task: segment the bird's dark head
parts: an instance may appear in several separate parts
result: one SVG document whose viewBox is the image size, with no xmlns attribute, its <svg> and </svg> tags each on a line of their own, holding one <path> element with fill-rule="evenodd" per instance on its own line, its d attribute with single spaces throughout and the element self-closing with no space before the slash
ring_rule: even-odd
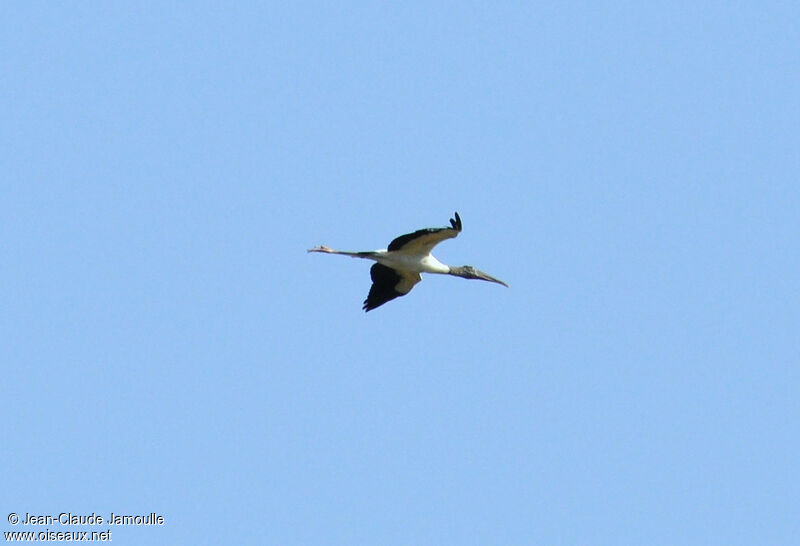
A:
<svg viewBox="0 0 800 546">
<path fill-rule="evenodd" d="M 509 287 L 506 283 L 487 274 L 473 267 L 473 266 L 466 265 L 459 267 L 450 267 L 450 275 L 458 276 L 463 278 L 483 280 L 500 284 L 504 286 Z"/>
</svg>

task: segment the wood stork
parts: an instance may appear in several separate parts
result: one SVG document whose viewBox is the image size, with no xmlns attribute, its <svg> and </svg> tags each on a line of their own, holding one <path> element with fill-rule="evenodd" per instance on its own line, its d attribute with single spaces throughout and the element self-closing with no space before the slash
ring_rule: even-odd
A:
<svg viewBox="0 0 800 546">
<path fill-rule="evenodd" d="M 451 227 L 421 229 L 395 238 L 386 249 L 372 251 L 352 252 L 334 250 L 325 246 L 317 246 L 307 251 L 342 255 L 373 260 L 378 262 L 372 266 L 370 271 L 373 284 L 363 305 L 363 309 L 368 312 L 395 298 L 406 295 L 421 279 L 420 273 L 446 274 L 464 278 L 484 280 L 508 286 L 507 284 L 468 265 L 459 267 L 445 265 L 431 255 L 432 249 L 441 241 L 455 237 L 462 231 L 462 223 L 457 211 L 450 221 Z"/>
</svg>

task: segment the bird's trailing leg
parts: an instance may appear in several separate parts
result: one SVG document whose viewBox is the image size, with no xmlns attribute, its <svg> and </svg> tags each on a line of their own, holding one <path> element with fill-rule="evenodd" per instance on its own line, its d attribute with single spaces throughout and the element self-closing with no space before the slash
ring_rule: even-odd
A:
<svg viewBox="0 0 800 546">
<path fill-rule="evenodd" d="M 360 252 L 338 251 L 325 246 L 320 245 L 313 248 L 307 250 L 307 252 L 316 252 L 333 254 L 344 255 L 356 258 L 370 258 L 374 259 L 377 253 L 372 251 Z"/>
</svg>

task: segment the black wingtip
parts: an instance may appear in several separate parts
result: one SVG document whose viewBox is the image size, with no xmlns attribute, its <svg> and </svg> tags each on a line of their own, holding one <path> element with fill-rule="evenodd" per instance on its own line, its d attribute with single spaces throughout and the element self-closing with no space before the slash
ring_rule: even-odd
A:
<svg viewBox="0 0 800 546">
<path fill-rule="evenodd" d="M 455 219 L 450 219 L 450 222 L 452 226 L 452 228 L 460 232 L 462 229 L 462 225 L 460 217 L 457 211 L 454 214 Z"/>
</svg>

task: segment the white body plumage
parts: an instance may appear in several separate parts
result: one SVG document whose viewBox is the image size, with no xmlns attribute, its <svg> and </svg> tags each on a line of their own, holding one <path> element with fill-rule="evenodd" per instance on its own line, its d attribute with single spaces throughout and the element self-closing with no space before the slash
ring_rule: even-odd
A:
<svg viewBox="0 0 800 546">
<path fill-rule="evenodd" d="M 401 251 L 395 251 L 379 250 L 375 252 L 374 258 L 377 262 L 393 269 L 401 270 L 418 273 L 425 273 L 448 274 L 450 271 L 450 267 L 442 263 L 430 254 L 425 254 L 415 253 L 411 254 Z"/>
</svg>

